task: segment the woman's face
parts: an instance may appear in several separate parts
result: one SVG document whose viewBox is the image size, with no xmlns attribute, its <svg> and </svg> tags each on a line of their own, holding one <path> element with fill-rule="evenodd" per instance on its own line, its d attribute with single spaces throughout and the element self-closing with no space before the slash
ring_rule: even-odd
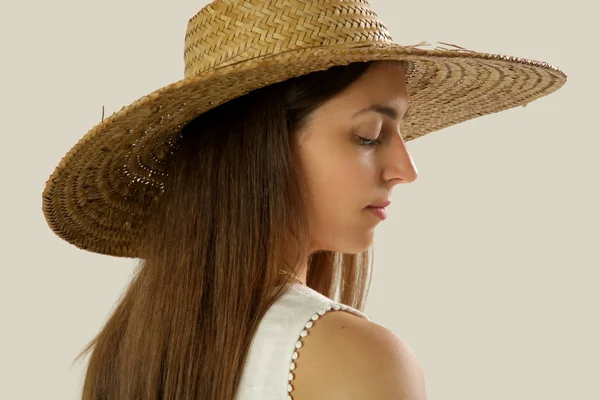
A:
<svg viewBox="0 0 600 400">
<path fill-rule="evenodd" d="M 401 63 L 396 61 L 379 61 L 370 67 L 365 74 L 344 91 L 314 111 L 307 124 L 299 133 L 300 156 L 309 191 L 309 222 L 311 242 L 311 252 L 318 250 L 328 250 L 346 253 L 356 253 L 366 250 L 372 243 L 375 227 L 381 220 L 367 206 L 391 200 L 392 188 L 399 183 L 408 183 L 417 179 L 417 171 L 401 136 L 400 121 L 408 106 L 404 70 Z M 396 116 L 375 110 L 362 111 L 376 105 L 391 109 Z M 375 139 L 381 143 L 372 143 Z"/>
</svg>

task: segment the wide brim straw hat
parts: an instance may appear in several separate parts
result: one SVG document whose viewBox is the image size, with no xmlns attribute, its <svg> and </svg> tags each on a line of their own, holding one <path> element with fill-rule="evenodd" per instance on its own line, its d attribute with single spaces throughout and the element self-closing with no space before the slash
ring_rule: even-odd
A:
<svg viewBox="0 0 600 400">
<path fill-rule="evenodd" d="M 410 141 L 440 129 L 489 114 L 521 106 L 554 92 L 566 83 L 567 77 L 560 69 L 545 62 L 504 55 L 477 52 L 442 42 L 436 48 L 424 42 L 414 45 L 398 45 L 366 0 L 273 1 L 239 0 L 216 0 L 203 8 L 188 21 L 184 51 L 185 70 L 184 78 L 144 96 L 98 123 L 64 156 L 47 181 L 43 194 L 42 210 L 49 226 L 59 237 L 83 250 L 120 257 L 144 257 L 139 251 L 152 203 L 160 200 L 169 171 L 168 155 L 174 152 L 180 130 L 195 117 L 219 105 L 264 86 L 335 66 L 375 60 L 403 60 L 410 112 L 400 125 L 404 141 Z"/>
</svg>

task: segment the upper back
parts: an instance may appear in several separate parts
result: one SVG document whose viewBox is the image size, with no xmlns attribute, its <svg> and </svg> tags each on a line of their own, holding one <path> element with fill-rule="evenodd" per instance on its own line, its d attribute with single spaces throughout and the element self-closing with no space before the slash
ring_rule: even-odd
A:
<svg viewBox="0 0 600 400">
<path fill-rule="evenodd" d="M 388 391 L 376 394 L 377 387 L 369 389 L 375 382 L 379 387 L 384 379 L 398 387 L 398 376 L 393 376 L 400 367 L 403 372 L 411 371 L 410 380 L 419 379 L 420 369 L 410 350 L 390 331 L 372 322 L 367 315 L 349 306 L 336 302 L 305 286 L 293 284 L 269 309 L 261 321 L 252 341 L 235 400 L 263 400 L 346 399 L 400 398 L 410 400 L 425 400 L 424 393 L 422 397 L 400 397 Z"/>
</svg>

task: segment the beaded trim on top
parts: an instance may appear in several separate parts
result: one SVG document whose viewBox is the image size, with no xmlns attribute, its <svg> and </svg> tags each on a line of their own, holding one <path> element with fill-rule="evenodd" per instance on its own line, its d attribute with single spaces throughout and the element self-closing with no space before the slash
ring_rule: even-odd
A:
<svg viewBox="0 0 600 400">
<path fill-rule="evenodd" d="M 311 316 L 310 320 L 305 324 L 303 330 L 300 332 L 299 337 L 295 345 L 296 349 L 291 356 L 292 360 L 289 366 L 288 381 L 287 389 L 288 393 L 287 400 L 293 400 L 292 395 L 293 387 L 292 383 L 294 378 L 293 372 L 296 367 L 296 361 L 299 355 L 298 350 L 303 347 L 302 339 L 308 335 L 308 331 L 319 318 L 331 310 L 339 311 L 337 310 L 349 311 L 355 314 L 355 309 L 344 304 L 334 302 L 334 303 L 326 305 Z"/>
</svg>

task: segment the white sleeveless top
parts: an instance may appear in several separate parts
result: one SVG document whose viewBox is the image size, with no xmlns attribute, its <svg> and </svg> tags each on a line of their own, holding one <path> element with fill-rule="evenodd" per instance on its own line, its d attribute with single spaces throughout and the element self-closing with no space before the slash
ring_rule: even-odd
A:
<svg viewBox="0 0 600 400">
<path fill-rule="evenodd" d="M 344 310 L 370 321 L 368 316 L 356 309 L 335 301 L 308 287 L 298 283 L 294 283 L 289 285 L 286 291 L 267 311 L 260 323 L 252 341 L 235 400 L 292 400 L 295 362 L 301 350 L 303 338 L 309 333 L 310 329 L 319 317 L 332 310 Z"/>
</svg>

